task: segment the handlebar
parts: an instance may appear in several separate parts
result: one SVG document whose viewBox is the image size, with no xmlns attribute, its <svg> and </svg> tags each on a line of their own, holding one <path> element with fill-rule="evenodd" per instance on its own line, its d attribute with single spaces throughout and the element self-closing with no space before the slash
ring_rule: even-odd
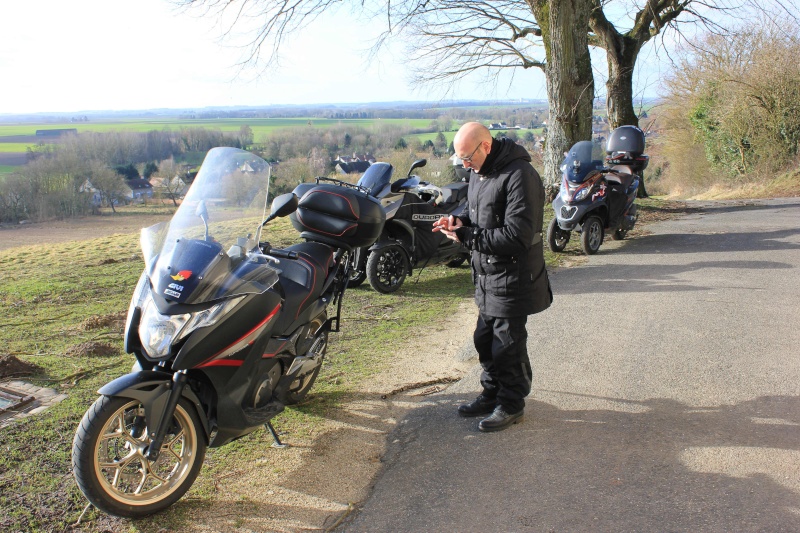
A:
<svg viewBox="0 0 800 533">
<path fill-rule="evenodd" d="M 277 249 L 270 249 L 269 254 L 279 258 L 292 259 L 296 259 L 300 256 L 296 251 L 288 251 Z"/>
<path fill-rule="evenodd" d="M 266 254 L 273 257 L 288 259 L 296 259 L 299 257 L 298 253 L 294 251 L 290 251 L 279 249 L 272 248 L 269 242 L 259 242 L 259 249 L 263 251 Z"/>
</svg>

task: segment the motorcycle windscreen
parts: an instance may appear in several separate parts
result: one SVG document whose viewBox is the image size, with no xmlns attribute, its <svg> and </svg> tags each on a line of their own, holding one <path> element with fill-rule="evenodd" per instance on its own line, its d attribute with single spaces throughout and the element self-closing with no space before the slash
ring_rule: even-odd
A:
<svg viewBox="0 0 800 533">
<path fill-rule="evenodd" d="M 245 151 L 233 148 L 222 147 L 210 150 L 189 190 L 169 224 L 159 224 L 142 230 L 141 241 L 146 268 L 153 290 L 161 296 L 173 302 L 195 304 L 241 294 L 262 293 L 277 282 L 277 271 L 267 264 L 251 260 L 245 252 L 257 250 L 261 227 L 266 214 L 269 166 L 264 160 Z"/>
<path fill-rule="evenodd" d="M 592 141 L 580 141 L 572 146 L 567 154 L 565 159 L 560 168 L 567 180 L 573 183 L 582 183 L 588 178 L 590 173 L 603 167 L 602 161 L 592 159 L 593 145 Z"/>
<path fill-rule="evenodd" d="M 393 173 L 393 165 L 383 162 L 377 162 L 370 165 L 358 181 L 357 185 L 367 190 L 369 195 L 377 197 L 382 190 L 389 184 Z"/>
</svg>

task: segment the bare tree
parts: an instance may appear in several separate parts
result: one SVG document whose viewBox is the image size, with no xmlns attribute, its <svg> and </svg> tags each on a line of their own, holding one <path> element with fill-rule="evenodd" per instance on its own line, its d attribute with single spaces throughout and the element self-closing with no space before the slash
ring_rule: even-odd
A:
<svg viewBox="0 0 800 533">
<path fill-rule="evenodd" d="M 160 162 L 156 173 L 159 179 L 156 191 L 161 197 L 170 199 L 173 203 L 174 208 L 178 206 L 177 201 L 183 191 L 186 187 L 186 183 L 179 177 L 179 167 L 175 163 L 174 159 L 171 158 Z"/>
<path fill-rule="evenodd" d="M 97 161 L 93 161 L 90 165 L 89 180 L 91 184 L 99 193 L 103 202 L 112 207 L 112 212 L 116 213 L 115 205 L 125 198 L 126 186 L 122 177 L 104 163 Z"/>
<path fill-rule="evenodd" d="M 389 28 L 378 44 L 390 37 L 408 32 L 419 38 L 414 58 L 421 66 L 418 70 L 422 82 L 452 81 L 470 72 L 539 67 L 546 74 L 550 115 L 544 161 L 544 178 L 547 183 L 557 183 L 559 178 L 558 166 L 564 151 L 576 141 L 590 138 L 594 86 L 588 44 L 589 17 L 592 6 L 589 0 L 529 0 L 522 2 L 515 0 L 468 2 L 451 0 L 368 2 L 352 2 L 374 16 L 388 16 Z M 262 20 L 250 42 L 249 61 L 258 61 L 266 53 L 268 63 L 275 59 L 281 45 L 288 34 L 298 30 L 339 4 L 328 0 L 298 0 L 290 4 L 279 0 L 174 0 L 180 4 L 203 8 L 216 15 L 232 15 L 233 25 L 240 21 Z"/>
</svg>

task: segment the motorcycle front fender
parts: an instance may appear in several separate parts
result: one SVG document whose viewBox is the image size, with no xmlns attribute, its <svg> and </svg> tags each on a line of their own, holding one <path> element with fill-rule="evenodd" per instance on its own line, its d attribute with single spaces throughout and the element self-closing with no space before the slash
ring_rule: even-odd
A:
<svg viewBox="0 0 800 533">
<path fill-rule="evenodd" d="M 111 397 L 130 398 L 141 402 L 144 407 L 147 426 L 152 431 L 159 427 L 172 385 L 172 374 L 160 371 L 142 370 L 124 375 L 106 384 L 98 390 L 98 394 Z M 192 403 L 201 422 L 207 439 L 210 433 L 209 426 L 205 411 L 196 395 L 188 385 L 183 390 L 182 396 Z"/>
</svg>

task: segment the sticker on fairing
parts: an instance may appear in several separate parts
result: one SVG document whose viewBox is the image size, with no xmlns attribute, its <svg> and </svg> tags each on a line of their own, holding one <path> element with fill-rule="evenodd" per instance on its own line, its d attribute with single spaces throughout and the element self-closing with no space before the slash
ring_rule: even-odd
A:
<svg viewBox="0 0 800 533">
<path fill-rule="evenodd" d="M 180 270 L 176 275 L 172 275 L 171 278 L 176 281 L 184 281 L 188 279 L 192 276 L 192 271 L 188 270 Z"/>
<path fill-rule="evenodd" d="M 422 221 L 435 222 L 439 220 L 444 215 L 438 214 L 412 214 L 412 221 Z"/>
<path fill-rule="evenodd" d="M 181 293 L 174 291 L 170 289 L 165 289 L 164 292 L 165 295 L 175 298 L 179 298 L 181 297 Z"/>
</svg>

